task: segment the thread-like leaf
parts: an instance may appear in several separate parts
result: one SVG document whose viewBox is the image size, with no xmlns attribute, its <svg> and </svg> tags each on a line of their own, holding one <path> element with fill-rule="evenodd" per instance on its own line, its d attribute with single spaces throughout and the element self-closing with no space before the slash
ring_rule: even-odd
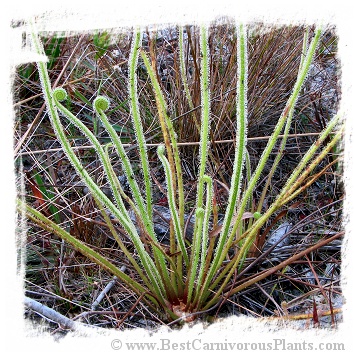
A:
<svg viewBox="0 0 355 357">
<path fill-rule="evenodd" d="M 150 219 L 149 215 L 146 214 L 147 208 L 134 175 L 133 169 L 119 137 L 116 131 L 110 123 L 105 113 L 104 113 L 109 107 L 109 103 L 106 97 L 99 96 L 94 100 L 93 105 L 94 108 L 99 115 L 103 124 L 111 139 L 115 149 L 121 160 L 123 169 L 125 173 L 127 180 L 135 202 L 139 212 L 139 216 L 141 217 L 150 236 L 153 239 L 157 242 L 157 239 L 154 230 L 153 223 Z"/>
<path fill-rule="evenodd" d="M 203 191 L 204 183 L 203 178 L 205 174 L 209 144 L 210 116 L 210 100 L 209 77 L 209 68 L 210 70 L 209 59 L 208 34 L 208 28 L 203 24 L 200 29 L 201 64 L 201 80 L 200 78 L 201 86 L 201 130 L 199 150 L 199 168 L 197 192 L 196 209 L 202 207 L 203 197 Z"/>
<path fill-rule="evenodd" d="M 193 305 L 195 305 L 198 300 L 201 296 L 200 292 L 205 275 L 203 274 L 207 271 L 206 266 L 207 251 L 209 240 L 209 221 L 212 211 L 212 203 L 213 191 L 212 178 L 205 174 L 204 179 L 206 186 L 206 199 L 203 219 L 202 230 L 202 237 L 201 242 L 199 241 L 194 242 L 197 251 L 194 255 L 195 259 L 199 258 L 199 271 L 198 278 L 196 284 L 196 290 L 194 294 L 194 298 Z M 199 250 L 201 246 L 201 252 Z M 199 235 L 196 236 L 199 237 Z"/>
<path fill-rule="evenodd" d="M 248 72 L 247 49 L 247 35 L 243 25 L 240 24 L 237 32 L 238 52 L 238 64 L 237 109 L 237 119 L 236 138 L 235 158 L 228 201 L 228 205 L 226 211 L 221 234 L 218 242 L 217 251 L 218 253 L 224 245 L 228 234 L 229 233 L 232 220 L 239 198 L 242 179 L 242 173 L 245 161 L 247 136 L 247 90 Z M 220 263 L 219 258 L 217 253 L 216 257 L 218 264 Z"/>
<path fill-rule="evenodd" d="M 177 188 L 175 183 L 177 180 L 178 200 L 180 224 L 183 225 L 184 221 L 184 207 L 185 203 L 184 198 L 184 192 L 182 171 L 177 142 L 177 136 L 170 118 L 167 113 L 167 105 L 154 70 L 148 59 L 147 55 L 142 50 L 141 55 L 152 82 L 158 110 L 159 118 L 166 148 L 168 155 L 168 159 L 172 176 L 174 190 Z"/>
<path fill-rule="evenodd" d="M 131 51 L 129 58 L 129 87 L 130 105 L 132 116 L 134 129 L 137 141 L 145 184 L 145 188 L 147 212 L 149 218 L 151 221 L 153 216 L 152 205 L 152 191 L 150 174 L 149 169 L 148 153 L 140 114 L 137 90 L 137 76 L 136 72 L 138 61 L 139 50 L 142 40 L 142 34 L 138 28 L 133 35 Z"/>
<path fill-rule="evenodd" d="M 165 148 L 161 144 L 157 150 L 158 156 L 162 163 L 164 168 L 167 184 L 168 202 L 170 211 L 173 219 L 173 223 L 176 237 L 184 259 L 186 265 L 188 266 L 189 260 L 185 244 L 183 237 L 183 230 L 180 223 L 178 210 L 176 204 L 174 196 L 173 187 L 172 175 L 168 159 L 164 155 Z"/>
<path fill-rule="evenodd" d="M 247 54 L 247 38 L 245 30 L 242 24 L 238 28 L 237 36 L 238 48 L 237 54 L 238 62 L 238 66 L 237 107 L 237 121 L 235 158 L 231 182 L 231 185 L 225 217 L 223 222 L 222 229 L 218 242 L 214 258 L 204 286 L 204 290 L 208 289 L 208 284 L 212 279 L 224 258 L 223 251 L 231 225 L 232 220 L 239 197 L 242 179 L 242 173 L 244 165 L 246 152 L 247 118 L 247 73 L 248 69 Z"/>
</svg>

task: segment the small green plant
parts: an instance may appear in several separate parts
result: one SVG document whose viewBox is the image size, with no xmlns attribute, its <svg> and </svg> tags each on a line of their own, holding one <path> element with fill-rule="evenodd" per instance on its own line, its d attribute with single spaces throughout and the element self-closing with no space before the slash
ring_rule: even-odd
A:
<svg viewBox="0 0 355 357">
<path fill-rule="evenodd" d="M 139 29 L 134 32 L 129 62 L 128 88 L 132 121 L 137 143 L 144 185 L 140 186 L 117 131 L 106 116 L 110 104 L 107 98 L 99 95 L 92 104 L 103 126 L 112 141 L 103 147 L 96 137 L 77 117 L 61 103 L 67 99 L 67 93 L 62 87 L 52 90 L 46 65 L 43 61 L 37 64 L 44 96 L 52 125 L 66 155 L 92 195 L 108 227 L 136 273 L 136 280 L 126 274 L 103 256 L 22 200 L 18 199 L 18 209 L 38 225 L 62 238 L 76 249 L 114 275 L 138 294 L 149 307 L 169 320 L 191 321 L 197 316 L 220 304 L 227 297 L 263 279 L 326 242 L 322 241 L 260 275 L 243 282 L 232 280 L 233 275 L 244 267 L 247 257 L 260 229 L 267 223 L 271 216 L 309 186 L 318 176 L 308 177 L 341 138 L 343 129 L 339 114 L 333 118 L 298 164 L 282 189 L 267 210 L 263 211 L 261 203 L 253 212 L 249 211 L 253 193 L 272 151 L 278 146 L 278 137 L 281 133 L 285 136 L 279 147 L 281 153 L 286 142 L 296 102 L 307 75 L 322 32 L 322 27 L 316 27 L 313 39 L 307 47 L 308 35 L 304 39 L 304 50 L 296 83 L 254 172 L 250 172 L 246 147 L 247 143 L 247 106 L 248 67 L 247 32 L 245 26 L 241 23 L 237 28 L 237 57 L 238 63 L 236 105 L 236 139 L 233 172 L 230 184 L 229 199 L 222 224 L 212 231 L 210 223 L 214 212 L 213 200 L 214 194 L 212 179 L 207 173 L 211 113 L 209 83 L 210 60 L 208 42 L 208 27 L 204 25 L 200 27 L 200 47 L 201 51 L 200 74 L 201 96 L 201 118 L 199 152 L 199 168 L 196 193 L 194 226 L 192 240 L 188 241 L 184 235 L 185 198 L 183 177 L 176 135 L 172 121 L 167 112 L 167 104 L 156 73 L 147 53 L 141 49 L 142 35 Z M 143 60 L 153 87 L 162 135 L 164 141 L 156 151 L 163 166 L 167 185 L 167 197 L 172 219 L 169 253 L 160 244 L 154 232 L 152 186 L 147 150 L 139 108 L 136 72 L 139 55 Z M 86 170 L 72 148 L 61 123 L 60 115 L 77 127 L 91 143 L 102 165 L 112 192 L 113 200 L 108 198 Z M 108 152 L 109 148 L 114 148 L 120 160 L 131 190 L 131 199 L 124 191 L 113 169 Z M 113 226 L 106 209 L 117 219 L 132 241 L 136 252 L 129 251 Z M 42 43 L 32 28 L 32 40 L 37 53 L 44 54 Z M 263 198 L 269 188 L 272 175 L 281 158 L 281 154 L 276 157 L 263 193 Z M 183 63 L 181 73 L 185 92 L 192 107 Z M 181 33 L 179 34 L 180 62 L 184 57 Z M 244 170 L 248 174 L 247 186 L 243 186 Z M 129 213 L 127 206 L 135 212 L 136 222 Z M 327 144 L 322 146 L 327 138 Z"/>
<path fill-rule="evenodd" d="M 55 197 L 53 193 L 47 190 L 43 182 L 42 178 L 40 174 L 36 172 L 34 175 L 34 181 L 33 181 L 29 178 L 32 189 L 33 192 L 35 197 L 41 202 L 45 203 L 49 202 L 53 202 L 54 197 Z M 59 212 L 57 207 L 51 203 L 50 203 L 48 208 L 50 213 L 51 214 L 52 214 L 54 219 L 56 223 L 60 224 L 60 217 Z"/>
<path fill-rule="evenodd" d="M 110 34 L 107 32 L 105 31 L 101 33 L 96 33 L 93 38 L 93 42 L 95 47 L 96 52 L 95 57 L 96 60 L 100 59 L 106 52 L 110 44 L 111 38 L 110 39 Z"/>
</svg>

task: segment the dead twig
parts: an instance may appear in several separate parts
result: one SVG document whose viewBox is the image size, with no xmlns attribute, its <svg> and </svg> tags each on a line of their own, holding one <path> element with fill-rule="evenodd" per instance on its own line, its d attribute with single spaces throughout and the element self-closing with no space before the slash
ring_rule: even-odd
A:
<svg viewBox="0 0 355 357">
<path fill-rule="evenodd" d="M 84 328 L 92 328 L 92 326 L 77 322 L 74 321 L 59 313 L 53 309 L 46 306 L 28 297 L 24 297 L 24 305 L 28 308 L 34 311 L 43 317 L 47 318 L 51 321 L 56 323 L 63 329 L 67 329 L 75 331 L 77 330 L 81 330 Z"/>
<path fill-rule="evenodd" d="M 114 277 L 106 286 L 93 303 L 92 302 L 91 309 L 94 310 L 95 310 L 101 302 L 106 295 L 111 289 L 115 284 L 117 280 L 117 277 Z M 127 269 L 125 268 L 127 267 L 123 266 L 119 269 L 123 272 Z"/>
</svg>

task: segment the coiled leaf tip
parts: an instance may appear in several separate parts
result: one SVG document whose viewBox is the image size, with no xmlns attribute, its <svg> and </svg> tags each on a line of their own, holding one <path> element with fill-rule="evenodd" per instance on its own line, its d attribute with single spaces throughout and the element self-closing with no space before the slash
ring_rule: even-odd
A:
<svg viewBox="0 0 355 357">
<path fill-rule="evenodd" d="M 61 102 L 67 99 L 67 93 L 65 89 L 63 88 L 58 88 L 54 89 L 52 94 L 54 99 L 60 102 Z"/>
<path fill-rule="evenodd" d="M 253 217 L 256 219 L 258 219 L 263 215 L 259 212 L 257 211 L 253 213 Z"/>
<path fill-rule="evenodd" d="M 162 145 L 159 145 L 157 149 L 158 155 L 164 155 L 165 149 L 166 148 Z"/>
<path fill-rule="evenodd" d="M 109 104 L 109 99 L 103 96 L 99 96 L 94 100 L 93 104 L 94 108 L 97 112 L 101 111 L 105 111 L 109 108 L 110 102 Z"/>
</svg>

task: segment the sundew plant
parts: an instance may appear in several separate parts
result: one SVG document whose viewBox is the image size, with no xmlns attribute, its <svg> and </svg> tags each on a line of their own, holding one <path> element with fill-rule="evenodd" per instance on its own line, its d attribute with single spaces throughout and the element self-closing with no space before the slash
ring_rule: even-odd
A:
<svg viewBox="0 0 355 357">
<path fill-rule="evenodd" d="M 191 321 L 207 313 L 221 304 L 229 297 L 264 279 L 334 239 L 339 235 L 322 239 L 269 269 L 245 279 L 241 272 L 246 269 L 247 258 L 261 230 L 277 212 L 310 186 L 324 171 L 315 174 L 324 158 L 334 149 L 341 139 L 344 128 L 341 115 L 335 115 L 327 124 L 314 143 L 299 161 L 278 194 L 266 208 L 261 204 L 251 205 L 253 194 L 273 151 L 277 151 L 265 187 L 265 191 L 269 189 L 270 180 L 280 162 L 293 120 L 295 106 L 305 82 L 323 31 L 322 26 L 317 26 L 309 40 L 309 29 L 305 30 L 304 45 L 296 81 L 255 169 L 251 172 L 247 150 L 248 106 L 248 69 L 248 30 L 245 24 L 236 24 L 237 60 L 235 106 L 235 148 L 232 175 L 229 184 L 228 200 L 222 221 L 217 225 L 210 223 L 216 220 L 213 177 L 208 174 L 207 168 L 210 159 L 211 103 L 210 83 L 209 24 L 202 24 L 199 29 L 200 52 L 199 65 L 201 116 L 194 122 L 199 124 L 198 169 L 194 208 L 188 212 L 185 200 L 186 192 L 179 145 L 174 123 L 168 110 L 168 99 L 159 80 L 154 57 L 142 47 L 143 31 L 139 28 L 135 29 L 132 38 L 127 83 L 129 108 L 139 159 L 139 172 L 143 185 L 139 179 L 118 132 L 113 126 L 107 113 L 110 109 L 110 100 L 104 96 L 98 95 L 92 104 L 102 127 L 111 140 L 103 145 L 97 137 L 66 105 L 69 99 L 67 91 L 61 87 L 53 89 L 46 62 L 38 62 L 37 67 L 44 99 L 53 130 L 67 158 L 92 196 L 106 224 L 134 274 L 128 274 L 93 247 L 76 237 L 57 220 L 51 218 L 20 197 L 17 202 L 19 212 L 40 227 L 56 235 L 118 279 L 129 289 L 137 294 L 140 300 L 164 321 Z M 143 64 L 153 89 L 160 128 L 162 141 L 156 148 L 157 156 L 165 174 L 167 204 L 171 215 L 169 245 L 168 249 L 159 240 L 154 229 L 153 184 L 145 134 L 143 128 L 139 102 L 141 94 L 137 89 L 137 70 L 138 60 Z M 86 168 L 73 148 L 63 123 L 74 125 L 90 142 L 101 164 L 112 193 L 110 197 L 104 192 Z M 178 43 L 180 74 L 187 102 L 193 107 L 187 79 L 183 41 L 183 28 L 179 27 Z M 124 188 L 113 168 L 109 153 L 112 149 L 116 153 L 129 186 L 129 195 Z M 32 46 L 39 55 L 45 54 L 41 40 L 34 27 L 30 27 Z M 192 237 L 187 238 L 185 233 L 186 215 L 194 215 Z M 129 247 L 121 237 L 116 224 L 126 233 L 130 240 Z"/>
</svg>

